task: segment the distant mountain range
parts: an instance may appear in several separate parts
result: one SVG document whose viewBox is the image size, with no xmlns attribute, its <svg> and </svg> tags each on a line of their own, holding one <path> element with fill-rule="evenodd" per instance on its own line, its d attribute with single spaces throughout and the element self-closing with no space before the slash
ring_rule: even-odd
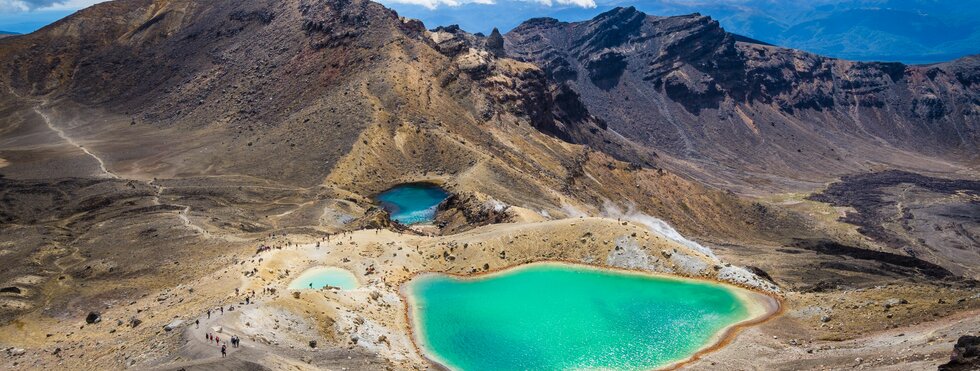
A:
<svg viewBox="0 0 980 371">
<path fill-rule="evenodd" d="M 392 3 L 387 4 L 404 16 L 421 19 L 429 26 L 457 24 L 468 31 L 488 33 L 495 26 L 506 32 L 527 19 L 537 17 L 550 17 L 565 21 L 586 20 L 618 6 L 632 6 L 649 14 L 666 15 L 680 15 L 699 13 L 716 19 L 727 31 L 770 43 L 839 58 L 863 61 L 898 61 L 911 64 L 919 64 L 945 61 L 980 52 L 980 23 L 975 21 L 980 15 L 980 7 L 965 6 L 955 1 L 909 0 L 822 0 L 803 2 L 779 2 L 777 7 L 769 0 L 678 1 L 674 0 L 623 0 L 597 1 L 597 7 L 589 9 L 562 5 L 547 6 L 536 2 L 502 0 L 492 4 L 469 3 L 454 7 L 443 6 L 433 10 L 422 6 Z"/>
</svg>

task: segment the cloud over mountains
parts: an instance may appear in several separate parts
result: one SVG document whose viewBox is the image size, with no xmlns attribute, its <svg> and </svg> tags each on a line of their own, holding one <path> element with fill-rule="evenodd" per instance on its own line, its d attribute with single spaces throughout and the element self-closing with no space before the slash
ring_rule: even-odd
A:
<svg viewBox="0 0 980 371">
<path fill-rule="evenodd" d="M 381 2 L 388 3 L 395 3 L 416 5 L 423 6 L 430 9 L 435 9 L 441 6 L 455 7 L 467 4 L 495 4 L 496 0 L 389 0 Z M 538 3 L 546 6 L 559 5 L 577 6 L 584 8 L 594 8 L 597 6 L 595 0 L 521 0 L 525 1 Z"/>
<path fill-rule="evenodd" d="M 0 0 L 0 12 L 24 12 L 42 9 L 80 9 L 106 0 Z"/>
</svg>

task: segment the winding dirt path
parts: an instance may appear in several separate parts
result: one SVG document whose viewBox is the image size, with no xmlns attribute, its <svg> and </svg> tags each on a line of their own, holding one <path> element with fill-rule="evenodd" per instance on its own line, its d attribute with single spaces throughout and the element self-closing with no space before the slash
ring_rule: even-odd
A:
<svg viewBox="0 0 980 371">
<path fill-rule="evenodd" d="M 76 141 L 65 133 L 65 131 L 54 125 L 50 117 L 37 106 L 34 106 L 33 109 L 43 120 L 49 129 L 56 133 L 62 139 L 69 144 L 76 147 L 92 158 L 97 162 L 101 172 L 108 177 L 116 179 L 120 179 L 120 177 L 109 170 L 106 165 L 104 160 L 84 146 Z"/>
<path fill-rule="evenodd" d="M 48 128 L 59 136 L 63 140 L 67 143 L 79 149 L 96 161 L 103 176 L 114 179 L 126 179 L 114 173 L 108 169 L 104 160 L 71 137 L 62 129 L 56 126 L 50 116 L 40 108 L 48 103 L 42 100 L 40 103 L 32 107 L 33 111 L 42 118 Z M 176 214 L 182 225 L 198 233 L 206 238 L 215 238 L 206 229 L 193 223 L 188 216 L 192 207 L 187 205 L 173 204 L 183 209 Z M 147 183 L 157 189 L 153 202 L 156 205 L 162 205 L 160 198 L 165 188 L 151 181 Z M 8 86 L 8 90 L 20 99 L 21 97 Z"/>
</svg>

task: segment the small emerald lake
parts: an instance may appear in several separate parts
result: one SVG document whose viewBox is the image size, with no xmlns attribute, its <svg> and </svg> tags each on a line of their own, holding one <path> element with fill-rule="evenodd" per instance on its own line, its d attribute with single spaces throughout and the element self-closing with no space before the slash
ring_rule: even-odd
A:
<svg viewBox="0 0 980 371">
<path fill-rule="evenodd" d="M 767 311 L 740 293 L 741 289 L 704 281 L 656 276 L 559 263 L 535 263 L 476 278 L 464 278 L 435 274 L 422 275 L 409 282 L 405 288 L 409 301 L 415 339 L 427 357 L 453 370 L 580 370 L 584 369 L 641 370 L 665 366 L 684 360 L 720 340 L 725 330 L 735 324 L 761 316 Z"/>
<path fill-rule="evenodd" d="M 427 183 L 410 183 L 394 187 L 380 194 L 376 197 L 382 208 L 388 212 L 393 220 L 406 225 L 425 223 L 433 221 L 438 205 L 449 196 L 448 192 L 436 185 Z"/>
<path fill-rule="evenodd" d="M 305 271 L 301 274 L 289 284 L 288 288 L 292 290 L 320 289 L 327 286 L 334 287 L 344 290 L 356 289 L 359 285 L 355 276 L 349 271 L 341 268 L 331 267 L 317 267 Z"/>
</svg>

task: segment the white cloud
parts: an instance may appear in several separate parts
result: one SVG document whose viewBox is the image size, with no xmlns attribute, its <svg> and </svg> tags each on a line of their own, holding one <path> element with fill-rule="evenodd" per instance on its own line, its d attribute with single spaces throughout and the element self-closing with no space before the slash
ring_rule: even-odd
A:
<svg viewBox="0 0 980 371">
<path fill-rule="evenodd" d="M 454 7 L 470 3 L 483 4 L 496 4 L 496 0 L 381 0 L 382 3 L 396 3 L 417 5 L 425 7 L 429 9 L 435 9 L 441 6 L 445 6 Z M 597 6 L 595 0 L 517 0 L 539 3 L 546 6 L 552 6 L 555 4 L 576 6 L 586 8 L 593 8 Z"/>
<path fill-rule="evenodd" d="M 586 8 L 595 8 L 597 3 L 593 0 L 557 0 L 556 3 L 563 5 L 572 5 L 581 7 Z"/>
<path fill-rule="evenodd" d="M 571 5 L 580 7 L 585 8 L 595 8 L 597 3 L 593 0 L 531 0 L 540 3 L 547 6 L 551 6 L 555 3 L 562 5 Z"/>
<path fill-rule="evenodd" d="M 55 4 L 51 6 L 45 9 L 60 9 L 75 10 L 85 8 L 98 3 L 104 2 L 109 0 L 69 0 L 65 1 L 59 1 Z"/>
<path fill-rule="evenodd" d="M 74 10 L 84 8 L 94 4 L 106 1 L 107 0 L 0 0 L 0 12 L 26 12 L 38 10 Z"/>
<path fill-rule="evenodd" d="M 441 6 L 448 6 L 452 7 L 459 6 L 470 1 L 465 0 L 459 1 L 461 0 L 381 0 L 382 3 L 395 3 L 417 5 L 425 7 L 429 9 L 435 9 Z M 493 0 L 479 0 L 483 3 L 493 3 Z"/>
</svg>

